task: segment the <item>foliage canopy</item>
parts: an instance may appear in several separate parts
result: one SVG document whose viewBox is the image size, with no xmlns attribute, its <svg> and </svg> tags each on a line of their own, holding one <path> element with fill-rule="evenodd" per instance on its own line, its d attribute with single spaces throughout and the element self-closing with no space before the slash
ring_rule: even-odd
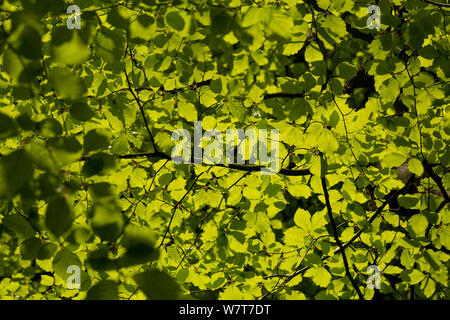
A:
<svg viewBox="0 0 450 320">
<path fill-rule="evenodd" d="M 366 26 L 368 1 L 336 0 L 275 1 L 157 0 L 76 0 L 82 11 L 80 29 L 66 28 L 68 0 L 0 0 L 0 271 L 0 299 L 175 299 L 184 297 L 216 299 L 374 299 L 445 299 L 449 297 L 450 236 L 449 191 L 450 131 L 450 54 L 448 6 L 421 0 L 376 1 L 381 10 L 381 30 L 371 30 Z M 259 128 L 280 130 L 280 173 L 264 176 L 252 166 L 175 164 L 169 157 L 174 146 L 170 133 L 181 127 L 192 131 L 194 122 L 201 120 L 205 129 Z M 367 267 L 377 264 L 382 274 L 380 291 L 366 288 Z M 81 267 L 81 288 L 67 288 L 68 266 Z"/>
</svg>

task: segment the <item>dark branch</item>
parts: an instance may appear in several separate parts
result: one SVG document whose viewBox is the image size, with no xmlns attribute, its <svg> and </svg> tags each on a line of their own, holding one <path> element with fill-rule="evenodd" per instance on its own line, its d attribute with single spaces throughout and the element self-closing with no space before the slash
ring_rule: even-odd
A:
<svg viewBox="0 0 450 320">
<path fill-rule="evenodd" d="M 336 224 L 334 220 L 328 192 L 326 184 L 326 180 L 325 175 L 321 177 L 322 186 L 325 198 L 326 205 L 328 214 L 333 231 L 333 235 L 336 242 L 340 250 L 342 256 L 347 277 L 348 277 L 352 285 L 356 291 L 358 295 L 360 300 L 365 300 L 357 284 L 351 275 L 347 259 L 345 252 L 345 249 L 342 244 L 339 238 Z"/>
<path fill-rule="evenodd" d="M 387 196 L 386 194 L 385 200 L 371 217 L 368 221 L 370 225 L 379 215 L 390 201 L 392 199 L 396 197 L 404 191 L 413 181 L 415 177 L 413 173 L 409 178 L 404 187 L 396 191 L 391 191 Z M 345 249 L 351 245 L 363 232 L 362 228 L 344 245 L 343 244 L 343 249 Z M 336 253 L 340 252 L 340 248 L 335 251 L 335 253 Z M 328 256 L 327 255 L 324 259 L 328 258 Z"/>
<path fill-rule="evenodd" d="M 207 86 L 209 86 L 211 83 L 211 79 L 209 80 L 207 80 L 199 82 L 194 82 L 194 83 L 183 88 L 177 88 L 170 90 L 166 90 L 165 91 L 164 86 L 161 86 L 159 90 L 162 92 L 174 94 L 176 94 L 179 92 L 184 92 L 190 90 L 194 90 L 200 87 Z"/>
<path fill-rule="evenodd" d="M 407 182 L 406 182 L 404 187 L 396 191 L 392 191 L 387 195 L 385 196 L 385 200 L 371 217 L 368 221 L 370 225 L 375 219 L 375 218 L 379 216 L 390 200 L 396 197 L 400 194 L 407 188 L 414 179 L 416 175 L 412 174 Z M 359 230 L 351 239 L 342 246 L 342 250 L 340 247 L 336 249 L 334 253 L 336 254 L 342 252 L 340 251 L 347 248 L 357 239 L 358 239 L 363 232 L 363 230 Z M 300 269 L 291 276 L 295 276 L 304 272 L 308 270 L 311 267 L 307 266 L 301 269 Z M 321 258 L 322 262 L 323 261 L 331 257 L 327 255 Z"/>
<path fill-rule="evenodd" d="M 22 213 L 13 205 L 13 207 L 18 214 L 27 221 L 30 226 L 40 235 L 41 235 L 41 231 L 31 222 L 30 218 L 25 215 Z"/>
<path fill-rule="evenodd" d="M 270 99 L 273 98 L 303 98 L 306 96 L 302 93 L 296 93 L 298 94 L 292 93 L 284 93 L 280 92 L 282 93 L 278 93 L 268 94 L 264 95 L 264 100 Z"/>
<path fill-rule="evenodd" d="M 433 1 L 428 0 L 424 0 L 424 2 L 437 6 L 442 7 L 450 7 L 450 4 L 441 3 Z"/>
<path fill-rule="evenodd" d="M 159 244 L 158 248 L 162 246 L 167 235 L 170 231 L 170 228 L 177 209 L 179 208 L 181 203 L 184 199 L 189 193 L 193 188 L 197 182 L 200 177 L 204 172 L 201 173 L 201 174 L 197 176 L 190 187 L 186 192 L 182 198 L 178 201 L 174 207 L 171 218 L 170 217 L 169 223 L 162 239 L 160 244 Z"/>
<path fill-rule="evenodd" d="M 126 70 L 126 65 L 125 68 L 125 73 L 128 86 L 129 90 L 133 96 L 139 107 L 145 126 L 148 133 L 152 142 L 155 151 L 157 151 L 157 147 L 155 141 L 148 124 L 145 114 L 144 109 L 139 99 L 133 89 L 130 81 L 129 78 L 128 74 Z"/>
<path fill-rule="evenodd" d="M 443 185 L 442 180 L 433 170 L 431 165 L 430 165 L 426 159 L 425 158 L 422 162 L 424 169 L 437 185 L 444 198 L 444 199 L 441 203 L 436 210 L 436 212 L 440 212 L 447 203 L 450 203 L 450 198 L 448 194 L 448 193 Z"/>
<path fill-rule="evenodd" d="M 450 202 L 450 199 L 448 193 L 443 185 L 442 180 L 433 170 L 432 168 L 426 159 L 422 161 L 423 166 L 425 170 L 430 176 L 437 185 L 444 198 L 446 203 Z"/>
<path fill-rule="evenodd" d="M 162 159 L 173 160 L 171 157 L 161 152 L 149 152 L 145 153 L 139 153 L 120 155 L 114 156 L 119 159 L 131 159 L 147 157 L 148 158 L 158 158 Z M 222 167 L 241 171 L 254 172 L 260 171 L 266 167 L 258 165 L 233 164 L 226 165 L 221 164 L 202 164 L 202 165 Z M 288 169 L 284 168 L 279 171 L 279 174 L 290 176 L 306 176 L 311 175 L 310 169 Z M 84 161 L 88 160 L 91 156 L 85 155 L 79 160 Z"/>
</svg>

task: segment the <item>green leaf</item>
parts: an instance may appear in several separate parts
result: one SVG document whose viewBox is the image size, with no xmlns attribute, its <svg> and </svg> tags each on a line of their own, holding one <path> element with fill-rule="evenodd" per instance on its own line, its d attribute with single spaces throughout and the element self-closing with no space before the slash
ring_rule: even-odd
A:
<svg viewBox="0 0 450 320">
<path fill-rule="evenodd" d="M 320 8 L 326 10 L 329 8 L 330 4 L 330 0 L 317 0 L 317 3 Z"/>
<path fill-rule="evenodd" d="M 311 144 L 317 147 L 321 151 L 325 153 L 334 153 L 339 147 L 339 143 L 331 131 L 329 130 L 321 124 L 317 123 L 312 123 L 307 130 L 307 136 Z"/>
<path fill-rule="evenodd" d="M 178 101 L 178 112 L 180 116 L 191 122 L 196 121 L 198 117 L 197 112 L 197 110 L 194 104 L 180 101 L 179 103 Z"/>
<path fill-rule="evenodd" d="M 305 245 L 305 238 L 306 232 L 298 227 L 292 227 L 288 229 L 287 229 L 284 234 L 284 242 L 288 245 L 290 245 L 296 247 L 301 247 Z"/>
<path fill-rule="evenodd" d="M 139 38 L 148 41 L 156 36 L 156 27 L 155 20 L 151 16 L 147 15 L 139 15 L 136 19 L 131 22 L 129 26 L 129 30 L 131 38 Z"/>
<path fill-rule="evenodd" d="M 442 245 L 446 247 L 448 249 L 450 249 L 450 226 L 448 225 L 442 227 L 439 233 L 440 237 L 440 241 Z"/>
<path fill-rule="evenodd" d="M 111 135 L 109 131 L 105 129 L 99 128 L 100 129 L 95 129 L 90 131 L 85 135 L 84 140 L 84 148 L 85 152 L 97 151 L 100 150 L 108 148 L 108 147 L 110 143 L 110 137 Z"/>
<path fill-rule="evenodd" d="M 174 29 L 174 31 L 182 31 L 185 27 L 186 23 L 182 16 L 178 10 L 171 10 L 167 12 L 165 16 L 165 20 L 167 25 Z"/>
<path fill-rule="evenodd" d="M 233 118 L 234 119 L 237 121 L 243 122 L 245 117 L 245 109 L 241 101 L 230 101 L 226 103 L 226 107 L 227 106 L 229 111 Z"/>
<path fill-rule="evenodd" d="M 425 35 L 423 30 L 420 24 L 416 22 L 413 22 L 409 24 L 408 33 L 409 40 L 409 44 L 412 48 L 413 49 L 420 49 L 424 41 Z"/>
<path fill-rule="evenodd" d="M 311 268 L 307 270 L 304 276 L 307 277 L 311 277 L 314 283 L 319 286 L 322 287 L 327 287 L 329 284 L 331 280 L 331 275 L 325 268 L 321 267 L 319 268 Z"/>
<path fill-rule="evenodd" d="M 127 29 L 129 25 L 130 21 L 130 18 L 133 16 L 134 12 L 128 8 L 124 6 L 118 6 L 113 8 L 108 12 L 107 21 L 109 23 L 115 27 L 118 28 Z"/>
<path fill-rule="evenodd" d="M 427 228 L 428 226 L 428 221 L 426 217 L 421 214 L 417 214 L 408 219 L 408 230 L 413 236 L 418 237 L 424 236 Z"/>
<path fill-rule="evenodd" d="M 381 160 L 380 158 L 381 165 L 385 168 L 389 168 L 398 167 L 402 165 L 407 159 L 407 155 L 406 155 L 402 153 L 391 149 L 382 153 Z"/>
<path fill-rule="evenodd" d="M 37 60 L 42 58 L 42 46 L 40 28 L 40 22 L 38 16 L 30 10 L 23 10 L 25 11 L 16 12 L 12 14 L 11 18 L 13 29 L 8 38 L 8 43 L 14 51 L 21 55 L 26 59 Z"/>
<path fill-rule="evenodd" d="M 87 262 L 91 268 L 97 271 L 104 271 L 111 270 L 115 269 L 117 264 L 118 260 L 114 260 L 109 257 L 110 252 L 110 248 L 104 244 L 98 246 L 96 250 L 90 251 L 87 258 Z"/>
<path fill-rule="evenodd" d="M 292 30 L 294 25 L 291 17 L 285 14 L 281 11 L 270 8 L 271 9 L 267 8 L 265 13 L 264 20 L 263 20 L 267 30 L 273 35 L 279 38 L 288 40 L 290 39 Z"/>
<path fill-rule="evenodd" d="M 306 230 L 310 230 L 311 228 L 311 220 L 310 222 L 311 217 L 310 213 L 304 209 L 298 208 L 294 216 L 294 221 L 296 225 Z"/>
<path fill-rule="evenodd" d="M 242 20 L 241 25 L 242 27 L 246 28 L 251 26 L 259 22 L 263 10 L 260 8 L 258 8 L 253 6 L 249 8 L 249 9 L 245 14 Z"/>
<path fill-rule="evenodd" d="M 0 113 L 0 139 L 7 138 L 17 135 L 18 131 L 16 126 L 14 122 L 11 118 L 6 115 L 2 113 Z"/>
<path fill-rule="evenodd" d="M 38 124 L 39 132 L 40 130 L 41 135 L 47 138 L 52 138 L 60 136 L 63 132 L 63 129 L 61 125 L 57 120 L 53 119 L 46 119 L 44 120 Z"/>
<path fill-rule="evenodd" d="M 180 288 L 176 281 L 174 280 L 166 273 L 158 270 L 153 269 L 136 275 L 135 274 L 134 278 L 139 287 L 149 299 L 154 300 L 173 300 L 181 298 L 181 293 Z"/>
<path fill-rule="evenodd" d="M 155 136 L 155 141 L 160 149 L 161 151 L 169 153 L 167 152 L 171 151 L 174 144 L 172 140 L 170 135 L 165 132 L 158 132 Z"/>
<path fill-rule="evenodd" d="M 89 107 L 89 105 L 83 102 L 76 102 L 71 106 L 70 111 L 70 115 L 75 119 L 83 122 L 88 121 L 95 116 L 95 114 L 93 110 Z"/>
<path fill-rule="evenodd" d="M 52 158 L 61 166 L 67 165 L 80 159 L 82 155 L 82 150 L 83 152 L 82 146 L 76 138 L 72 136 L 68 137 L 61 137 L 54 139 L 50 139 L 48 142 L 49 148 L 51 152 Z"/>
<path fill-rule="evenodd" d="M 47 275 L 43 275 L 42 274 L 40 283 L 45 286 L 53 286 L 55 281 L 53 277 Z"/>
<path fill-rule="evenodd" d="M 245 296 L 239 288 L 235 285 L 230 285 L 220 294 L 219 298 L 222 300 L 245 300 Z"/>
<path fill-rule="evenodd" d="M 83 174 L 87 177 L 91 177 L 97 175 L 102 176 L 110 174 L 116 169 L 116 164 L 115 159 L 112 155 L 104 153 L 95 153 L 86 160 L 82 170 Z"/>
<path fill-rule="evenodd" d="M 429 298 L 435 293 L 436 289 L 436 285 L 433 279 L 428 278 L 424 283 L 424 294 L 426 298 Z"/>
<path fill-rule="evenodd" d="M 86 300 L 118 300 L 119 298 L 118 288 L 116 282 L 111 280 L 101 280 L 89 289 L 86 296 Z"/>
<path fill-rule="evenodd" d="M 38 259 L 43 260 L 49 259 L 53 257 L 57 249 L 58 248 L 56 244 L 52 243 L 47 243 L 40 247 L 37 257 Z"/>
<path fill-rule="evenodd" d="M 288 190 L 291 195 L 297 198 L 309 198 L 311 195 L 311 189 L 308 185 L 304 184 L 298 184 L 300 185 L 290 183 L 290 184 L 287 185 Z"/>
<path fill-rule="evenodd" d="M 211 31 L 211 33 L 218 35 L 224 35 L 230 32 L 233 28 L 233 18 L 229 11 L 218 7 L 213 7 L 210 11 Z"/>
<path fill-rule="evenodd" d="M 354 77 L 358 71 L 356 67 L 349 63 L 345 62 L 344 63 L 340 63 L 337 68 L 337 74 L 341 77 L 345 79 L 350 79 Z"/>
<path fill-rule="evenodd" d="M 404 270 L 396 266 L 394 266 L 390 265 L 386 267 L 383 271 L 383 273 L 392 275 L 393 274 L 399 274 Z"/>
<path fill-rule="evenodd" d="M 87 43 L 85 43 L 80 31 L 76 30 L 70 30 L 65 26 L 61 26 L 54 29 L 52 35 L 51 47 L 52 51 L 52 57 L 55 62 L 62 63 L 68 65 L 72 65 L 79 64 L 86 60 L 90 54 L 90 51 Z"/>
<path fill-rule="evenodd" d="M 420 199 L 416 197 L 412 196 L 399 196 L 398 198 L 398 202 L 401 207 L 408 208 L 408 209 L 412 208 L 416 208 L 418 203 L 419 203 Z"/>
<path fill-rule="evenodd" d="M 76 76 L 70 71 L 68 69 L 60 68 L 55 68 L 49 71 L 49 78 L 51 83 L 57 94 L 61 99 L 74 100 L 79 100 L 85 95 L 86 91 L 86 86 L 82 79 Z"/>
<path fill-rule="evenodd" d="M 33 168 L 30 157 L 28 155 L 24 150 L 18 150 L 0 159 L 0 198 L 10 197 L 16 194 L 22 186 L 32 178 L 33 172 Z"/>
<path fill-rule="evenodd" d="M 62 235 L 71 228 L 73 220 L 73 215 L 69 206 L 66 199 L 62 196 L 56 196 L 50 200 L 47 207 L 46 214 L 45 223 L 47 228 L 57 237 Z"/>
<path fill-rule="evenodd" d="M 29 83 L 34 81 L 39 74 L 41 69 L 39 62 L 30 60 L 22 57 L 14 51 L 8 48 L 3 55 L 3 59 L 5 70 L 11 78 L 15 83 Z"/>
<path fill-rule="evenodd" d="M 95 203 L 92 209 L 92 217 L 91 224 L 94 232 L 104 240 L 109 241 L 113 241 L 120 233 L 124 222 L 119 208 L 114 204 L 103 203 Z"/>
<path fill-rule="evenodd" d="M 130 145 L 129 144 L 128 139 L 126 135 L 122 135 L 117 139 L 116 139 L 112 147 L 111 152 L 114 154 L 126 154 L 129 150 Z"/>
<path fill-rule="evenodd" d="M 138 264 L 142 264 L 158 258 L 158 251 L 155 246 L 156 238 L 154 233 L 147 229 L 140 229 L 136 227 L 132 226 L 128 226 L 125 230 L 124 237 L 122 244 L 126 249 L 125 255 L 121 258 L 121 262 L 123 266 L 130 266 Z"/>
<path fill-rule="evenodd" d="M 323 56 L 318 46 L 313 44 L 309 44 L 305 52 L 305 59 L 308 63 L 309 62 L 323 61 Z"/>
<path fill-rule="evenodd" d="M 119 60 L 124 56 L 125 48 L 125 40 L 121 32 L 117 30 L 112 31 L 103 27 L 102 32 L 97 33 L 96 44 L 96 55 L 102 58 L 105 62 L 112 63 Z"/>
<path fill-rule="evenodd" d="M 418 160 L 413 158 L 408 161 L 408 168 L 410 171 L 411 172 L 418 176 L 422 176 L 424 169 L 422 163 Z"/>
<path fill-rule="evenodd" d="M 66 279 L 71 275 L 67 272 L 67 268 L 70 266 L 77 266 L 81 268 L 82 265 L 80 260 L 79 257 L 67 249 L 62 249 L 57 253 L 53 259 L 52 266 L 55 273 L 59 276 L 65 280 Z"/>
<path fill-rule="evenodd" d="M 33 237 L 25 239 L 21 244 L 20 247 L 20 251 L 22 258 L 23 259 L 28 260 L 32 260 L 36 258 L 37 258 L 39 251 L 43 245 L 43 243 L 37 238 Z"/>
<path fill-rule="evenodd" d="M 232 206 L 237 204 L 241 201 L 242 197 L 242 190 L 239 188 L 234 187 L 228 190 L 227 205 Z"/>
<path fill-rule="evenodd" d="M 329 32 L 340 37 L 344 37 L 346 34 L 346 25 L 344 21 L 339 17 L 332 15 L 327 15 L 325 18 L 324 26 L 329 30 Z"/>
<path fill-rule="evenodd" d="M 423 273 L 416 269 L 412 269 L 414 270 L 404 270 L 401 275 L 402 279 L 407 283 L 411 285 L 414 285 L 420 283 L 425 277 L 425 275 Z"/>
<path fill-rule="evenodd" d="M 3 219 L 3 225 L 7 228 L 13 231 L 18 235 L 22 236 L 23 237 L 28 237 L 33 236 L 36 232 L 35 230 L 26 219 L 22 216 L 18 214 L 10 214 Z"/>
</svg>

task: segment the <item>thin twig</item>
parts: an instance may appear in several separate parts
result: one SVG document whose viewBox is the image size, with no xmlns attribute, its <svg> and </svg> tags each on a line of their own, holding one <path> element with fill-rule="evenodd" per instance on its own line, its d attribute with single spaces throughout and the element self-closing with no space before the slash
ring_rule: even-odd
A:
<svg viewBox="0 0 450 320">
<path fill-rule="evenodd" d="M 169 221 L 169 223 L 167 227 L 163 237 L 160 244 L 159 244 L 158 248 L 162 246 L 167 235 L 170 230 L 171 225 L 177 209 L 178 209 L 180 204 L 193 188 L 200 177 L 201 176 L 202 176 L 204 172 L 202 172 L 197 176 L 190 187 L 184 195 L 176 204 L 173 210 L 172 215 Z"/>
<path fill-rule="evenodd" d="M 326 205 L 328 214 L 333 231 L 333 235 L 336 242 L 340 250 L 343 260 L 346 273 L 352 285 L 356 291 L 358 295 L 360 300 L 364 300 L 364 297 L 361 292 L 357 284 L 351 275 L 350 270 L 345 252 L 345 249 L 342 244 L 339 238 L 336 224 L 334 220 L 328 192 L 326 184 L 326 180 L 325 176 L 322 176 L 321 179 Z"/>
<path fill-rule="evenodd" d="M 442 3 L 437 2 L 429 0 L 424 0 L 424 2 L 435 5 L 435 6 L 444 7 L 450 7 L 450 4 Z"/>
<path fill-rule="evenodd" d="M 125 66 L 124 69 L 129 90 L 137 103 L 139 107 L 144 123 L 144 124 L 152 142 L 155 151 L 158 152 L 157 146 L 154 139 L 153 135 L 149 127 L 148 122 L 145 115 L 144 109 L 142 105 L 140 100 L 136 94 L 133 89 Z"/>
</svg>

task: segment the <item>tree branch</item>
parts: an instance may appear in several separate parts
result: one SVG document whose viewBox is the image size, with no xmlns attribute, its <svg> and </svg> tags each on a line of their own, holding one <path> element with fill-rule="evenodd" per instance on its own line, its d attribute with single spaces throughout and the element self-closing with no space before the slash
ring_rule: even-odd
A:
<svg viewBox="0 0 450 320">
<path fill-rule="evenodd" d="M 203 172 L 197 176 L 190 187 L 184 195 L 176 204 L 174 207 L 171 218 L 170 217 L 169 223 L 162 239 L 160 244 L 159 244 L 158 248 L 162 246 L 166 237 L 170 230 L 171 225 L 177 209 L 178 209 L 180 204 L 193 188 L 200 177 L 204 172 Z"/>
<path fill-rule="evenodd" d="M 437 6 L 442 7 L 450 7 L 450 4 L 442 3 L 437 2 L 428 0 L 424 0 L 424 2 Z"/>
<path fill-rule="evenodd" d="M 30 218 L 25 215 L 18 210 L 13 204 L 12 206 L 19 215 L 28 222 L 28 223 L 39 235 L 40 236 L 42 235 L 40 230 L 31 222 Z"/>
<path fill-rule="evenodd" d="M 373 222 L 378 215 L 382 212 L 391 199 L 397 196 L 406 189 L 408 185 L 412 182 L 415 176 L 416 175 L 412 174 L 409 179 L 406 183 L 404 187 L 396 191 L 391 191 L 387 196 L 386 194 L 385 200 L 371 217 L 368 221 L 370 223 L 369 224 Z M 336 254 L 342 252 L 340 251 L 347 248 L 357 239 L 358 239 L 363 232 L 363 230 L 359 230 L 351 239 L 342 246 L 342 248 L 338 248 L 333 252 Z M 295 276 L 302 273 L 306 271 L 311 267 L 307 266 L 303 268 L 298 270 L 298 271 L 293 273 L 292 276 Z M 327 255 L 321 258 L 322 262 L 323 261 L 331 257 Z"/>
<path fill-rule="evenodd" d="M 287 93 L 279 92 L 281 93 L 265 94 L 263 99 L 265 100 L 273 98 L 292 98 L 290 99 L 299 98 L 304 98 L 306 94 L 302 93 Z"/>
<path fill-rule="evenodd" d="M 145 126 L 148 133 L 152 142 L 153 146 L 156 152 L 158 150 L 153 136 L 149 127 L 145 114 L 144 109 L 141 103 L 139 98 L 137 96 L 132 87 L 128 74 L 126 70 L 126 66 L 125 65 L 124 69 L 128 86 L 129 90 L 133 96 L 139 107 Z"/>
<path fill-rule="evenodd" d="M 422 162 L 423 166 L 425 170 L 430 176 L 437 185 L 445 200 L 444 199 L 445 203 L 446 203 L 450 202 L 450 198 L 448 194 L 448 193 L 443 185 L 442 180 L 433 170 L 432 168 L 426 159 L 425 158 Z"/>
<path fill-rule="evenodd" d="M 345 252 L 345 249 L 342 244 L 339 238 L 336 224 L 334 220 L 328 192 L 326 184 L 326 180 L 325 176 L 322 176 L 321 179 L 323 191 L 324 193 L 327 210 L 333 231 L 333 235 L 336 242 L 340 250 L 343 260 L 346 273 L 352 285 L 356 291 L 358 295 L 360 300 L 364 300 L 364 297 L 355 281 L 351 275 L 347 259 Z"/>
<path fill-rule="evenodd" d="M 119 159 L 129 159 L 142 158 L 146 157 L 151 158 L 153 157 L 162 159 L 173 160 L 171 157 L 161 152 L 145 152 L 141 153 L 134 153 L 114 156 Z M 221 164 L 207 164 L 203 163 L 202 165 L 211 166 L 222 167 L 237 170 L 251 172 L 256 172 L 266 167 L 259 165 L 231 164 L 227 165 Z M 306 176 L 311 175 L 310 169 L 290 169 L 282 168 L 278 173 L 287 176 Z M 88 155 L 84 155 L 79 161 L 86 161 L 91 157 Z"/>
<path fill-rule="evenodd" d="M 176 268 L 176 270 L 180 267 L 182 263 L 189 253 L 191 249 L 195 246 L 202 232 L 202 227 L 206 220 L 211 214 L 219 209 L 223 200 L 224 200 L 225 196 L 226 193 L 223 193 L 220 201 L 218 206 L 213 208 L 208 214 L 201 219 L 200 224 L 197 225 L 196 230 L 196 236 L 192 244 L 189 248 L 184 254 L 182 258 L 178 264 Z M 250 173 L 248 172 L 247 172 L 241 176 L 238 180 L 228 187 L 228 190 L 235 186 L 238 183 Z"/>
<path fill-rule="evenodd" d="M 415 175 L 413 173 L 409 178 L 404 187 L 396 191 L 390 193 L 386 196 L 385 200 L 382 204 L 370 218 L 368 221 L 369 225 L 370 224 L 374 221 L 376 217 L 378 217 L 389 202 L 391 199 L 397 196 L 406 189 L 409 184 L 414 180 Z M 343 249 L 345 249 L 351 245 L 363 232 L 362 228 L 346 243 L 343 245 Z M 340 248 L 335 251 L 335 253 L 336 253 L 340 252 Z M 328 258 L 328 256 L 327 255 L 324 259 Z"/>
</svg>

